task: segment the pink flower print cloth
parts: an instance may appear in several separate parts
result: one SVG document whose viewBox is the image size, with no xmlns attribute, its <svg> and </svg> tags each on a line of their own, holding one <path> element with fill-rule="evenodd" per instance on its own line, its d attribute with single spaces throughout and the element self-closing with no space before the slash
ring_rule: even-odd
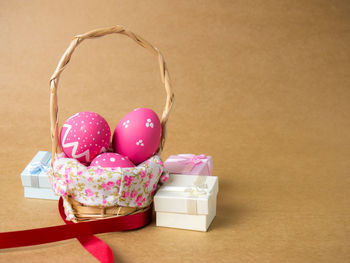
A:
<svg viewBox="0 0 350 263">
<path fill-rule="evenodd" d="M 52 188 L 57 195 L 61 195 L 65 200 L 68 194 L 75 200 L 85 205 L 94 206 L 114 206 L 145 207 L 151 204 L 155 190 L 155 185 L 158 185 L 161 175 L 163 180 L 167 177 L 163 164 L 157 154 L 136 167 L 128 168 L 114 168 L 92 167 L 87 167 L 80 163 L 75 159 L 60 157 L 56 158 L 49 174 L 49 178 Z M 70 203 L 66 202 L 64 204 L 66 211 L 70 214 L 69 218 L 72 219 L 72 210 L 68 207 Z"/>
</svg>

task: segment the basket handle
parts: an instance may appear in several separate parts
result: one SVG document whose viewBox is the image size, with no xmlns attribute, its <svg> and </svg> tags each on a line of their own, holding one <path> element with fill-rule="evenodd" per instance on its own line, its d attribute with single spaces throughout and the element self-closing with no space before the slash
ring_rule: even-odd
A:
<svg viewBox="0 0 350 263">
<path fill-rule="evenodd" d="M 87 39 L 100 37 L 115 33 L 123 34 L 131 38 L 138 44 L 147 49 L 157 56 L 159 63 L 161 76 L 161 80 L 164 85 L 166 92 L 166 103 L 162 114 L 161 121 L 162 132 L 161 139 L 157 154 L 160 154 L 164 146 L 166 135 L 166 126 L 170 111 L 174 102 L 174 94 L 171 88 L 171 83 L 167 67 L 163 56 L 158 49 L 142 38 L 121 25 L 117 25 L 115 26 L 93 30 L 86 33 L 75 36 L 61 58 L 53 74 L 50 79 L 50 117 L 52 149 L 52 163 L 56 152 L 63 152 L 59 143 L 58 130 L 59 123 L 58 118 L 58 114 L 57 91 L 59 79 L 62 72 L 68 64 L 75 49 L 83 40 Z"/>
</svg>

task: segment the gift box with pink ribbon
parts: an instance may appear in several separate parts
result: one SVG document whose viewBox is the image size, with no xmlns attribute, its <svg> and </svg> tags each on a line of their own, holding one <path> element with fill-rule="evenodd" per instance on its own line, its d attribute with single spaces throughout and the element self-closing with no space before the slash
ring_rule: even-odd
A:
<svg viewBox="0 0 350 263">
<path fill-rule="evenodd" d="M 164 163 L 165 167 L 170 173 L 175 174 L 182 174 L 201 175 L 208 176 L 212 175 L 213 163 L 211 156 L 207 156 L 203 154 L 198 155 L 192 154 L 180 154 L 176 155 L 171 155 Z"/>
</svg>

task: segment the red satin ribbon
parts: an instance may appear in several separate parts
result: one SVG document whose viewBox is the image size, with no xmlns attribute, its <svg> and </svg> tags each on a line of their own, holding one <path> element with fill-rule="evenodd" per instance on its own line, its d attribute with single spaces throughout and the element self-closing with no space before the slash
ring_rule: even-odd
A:
<svg viewBox="0 0 350 263">
<path fill-rule="evenodd" d="M 93 235 L 87 235 L 85 236 L 77 237 L 78 240 L 85 249 L 92 255 L 102 263 L 113 263 L 114 261 L 114 256 L 112 251 L 108 245 L 103 241 L 97 237 Z M 66 215 L 64 211 L 63 203 L 62 198 L 60 198 L 58 207 L 62 220 L 67 224 L 74 224 L 74 222 L 66 220 Z"/>
<path fill-rule="evenodd" d="M 140 228 L 150 223 L 152 218 L 152 209 L 137 214 L 126 216 L 77 223 L 65 220 L 66 216 L 64 212 L 62 198 L 59 199 L 59 207 L 60 215 L 67 224 L 57 226 L 33 229 L 27 230 L 6 232 L 0 233 L 0 249 L 36 245 L 53 242 L 74 238 L 78 238 L 79 242 L 94 256 L 102 262 L 113 262 L 113 254 L 110 248 L 102 240 L 92 235 L 94 234 L 121 231 L 130 230 Z"/>
</svg>

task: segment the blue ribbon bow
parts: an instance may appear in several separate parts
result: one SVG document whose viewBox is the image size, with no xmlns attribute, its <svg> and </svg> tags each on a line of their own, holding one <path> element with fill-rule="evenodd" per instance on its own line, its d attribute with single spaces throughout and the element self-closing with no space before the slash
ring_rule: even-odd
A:
<svg viewBox="0 0 350 263">
<path fill-rule="evenodd" d="M 44 164 L 41 162 L 34 162 L 30 164 L 29 169 L 30 174 L 40 174 L 42 171 L 45 172 L 50 168 L 45 164 Z"/>
</svg>

